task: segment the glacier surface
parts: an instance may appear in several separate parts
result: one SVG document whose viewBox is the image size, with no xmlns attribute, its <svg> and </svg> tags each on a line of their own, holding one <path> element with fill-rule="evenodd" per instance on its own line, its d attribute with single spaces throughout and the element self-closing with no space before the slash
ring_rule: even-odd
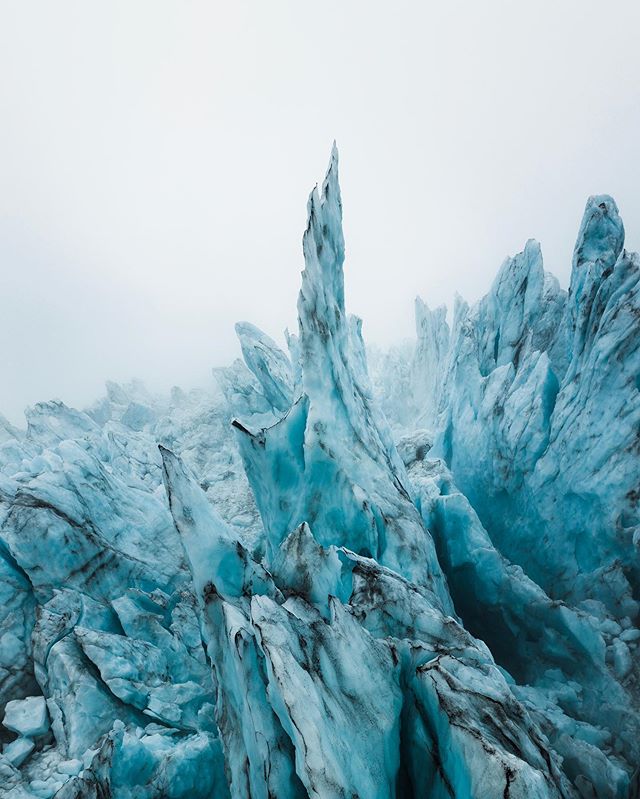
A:
<svg viewBox="0 0 640 799">
<path fill-rule="evenodd" d="M 286 351 L 248 321 L 235 326 L 244 358 L 215 371 L 212 389 L 153 396 L 141 383 L 107 384 L 106 396 L 84 412 L 50 400 L 27 410 L 24 431 L 0 419 L 0 798 L 15 799 L 415 798 L 630 799 L 640 796 L 640 259 L 624 250 L 624 228 L 614 201 L 605 195 L 589 198 L 576 243 L 568 292 L 545 270 L 536 241 L 505 262 L 488 294 L 472 307 L 458 299 L 450 325 L 445 310 L 416 300 L 416 339 L 383 352 L 365 349 L 360 320 L 346 313 L 343 275 L 344 245 L 336 147 L 325 180 L 309 197 L 297 333 L 286 334 Z"/>
</svg>

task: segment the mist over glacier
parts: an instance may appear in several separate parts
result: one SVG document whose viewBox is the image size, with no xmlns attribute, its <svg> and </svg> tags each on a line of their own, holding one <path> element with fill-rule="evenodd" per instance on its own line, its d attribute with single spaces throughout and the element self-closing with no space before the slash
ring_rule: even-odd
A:
<svg viewBox="0 0 640 799">
<path fill-rule="evenodd" d="M 25 431 L 0 418 L 0 796 L 7 799 L 192 799 L 222 797 L 395 797 L 628 798 L 640 796 L 640 625 L 640 258 L 624 248 L 625 232 L 616 203 L 607 195 L 589 197 L 574 249 L 568 292 L 544 269 L 540 247 L 533 239 L 502 265 L 487 295 L 471 306 L 459 298 L 452 315 L 416 300 L 416 340 L 386 351 L 365 349 L 361 321 L 347 313 L 344 286 L 344 239 L 336 147 L 324 180 L 309 196 L 297 330 L 286 333 L 287 352 L 249 321 L 235 325 L 243 358 L 215 371 L 216 387 L 154 396 L 139 382 L 107 385 L 107 395 L 82 411 L 51 400 L 28 409 Z"/>
<path fill-rule="evenodd" d="M 299 239 L 305 223 L 303 196 L 325 165 L 327 144 L 337 137 L 343 157 L 340 182 L 349 199 L 344 221 L 349 253 L 345 278 L 350 310 L 363 317 L 365 340 L 385 347 L 413 334 L 412 300 L 419 293 L 433 305 L 452 305 L 455 290 L 474 303 L 486 292 L 500 263 L 533 236 L 542 242 L 546 267 L 568 288 L 573 241 L 587 195 L 608 192 L 615 197 L 628 221 L 640 218 L 640 161 L 636 158 L 640 116 L 638 97 L 640 5 L 634 0 L 619 0 L 611 14 L 596 0 L 461 3 L 367 0 L 325 0 L 322 7 L 293 0 L 235 3 L 168 0 L 93 2 L 2 2 L 0 14 L 0 92 L 3 124 L 0 128 L 0 410 L 20 426 L 25 406 L 55 398 L 82 408 L 102 393 L 105 378 L 124 383 L 137 376 L 154 390 L 208 383 L 210 366 L 227 364 L 240 354 L 232 326 L 238 319 L 250 319 L 279 343 L 285 324 L 294 330 L 301 258 Z M 640 250 L 640 228 L 628 223 L 627 249 Z"/>
</svg>

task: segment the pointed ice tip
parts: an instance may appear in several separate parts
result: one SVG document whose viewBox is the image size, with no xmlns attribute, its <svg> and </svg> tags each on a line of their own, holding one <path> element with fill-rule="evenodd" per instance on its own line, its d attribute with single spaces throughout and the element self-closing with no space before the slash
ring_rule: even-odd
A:
<svg viewBox="0 0 640 799">
<path fill-rule="evenodd" d="M 171 450 L 161 445 L 157 445 L 162 459 L 163 469 L 163 477 L 165 478 L 174 479 L 180 470 L 186 475 L 184 466 L 180 458 Z"/>
<path fill-rule="evenodd" d="M 334 139 L 332 146 L 328 170 L 327 175 L 335 170 L 337 171 L 339 163 L 339 154 L 336 142 Z"/>
<path fill-rule="evenodd" d="M 606 213 L 619 214 L 618 207 L 614 199 L 609 195 L 604 194 L 600 195 L 593 195 L 588 198 L 585 209 L 585 214 L 589 212 L 589 210 L 597 206 L 601 212 Z"/>
<path fill-rule="evenodd" d="M 324 201 L 331 195 L 339 198 L 340 194 L 338 173 L 339 161 L 339 156 L 336 141 L 334 140 L 331 151 L 329 163 L 322 187 L 322 200 Z"/>
<path fill-rule="evenodd" d="M 159 443 L 158 448 L 164 462 L 164 460 L 176 459 L 175 454 L 169 449 L 160 444 Z"/>
<path fill-rule="evenodd" d="M 171 450 L 159 444 L 158 449 L 160 453 L 162 461 L 162 477 L 166 492 L 168 497 L 171 498 L 171 483 L 175 481 L 176 477 L 181 466 L 181 462 L 177 455 Z"/>
<path fill-rule="evenodd" d="M 468 310 L 469 306 L 467 302 L 462 295 L 455 291 L 454 294 L 454 320 L 459 314 L 464 313 Z"/>
<path fill-rule="evenodd" d="M 573 263 L 574 270 L 585 263 L 598 261 L 605 265 L 613 266 L 623 248 L 625 234 L 623 222 L 618 212 L 618 206 L 610 195 L 593 195 L 588 198 L 574 250 Z"/>
<path fill-rule="evenodd" d="M 257 337 L 264 336 L 263 332 L 256 326 L 250 322 L 241 320 L 235 323 L 234 328 L 237 336 L 241 341 L 244 336 Z"/>
<path fill-rule="evenodd" d="M 320 204 L 320 196 L 318 190 L 318 184 L 316 183 L 310 193 L 307 202 L 307 217 L 309 221 L 311 215 L 315 210 L 319 208 Z"/>
</svg>

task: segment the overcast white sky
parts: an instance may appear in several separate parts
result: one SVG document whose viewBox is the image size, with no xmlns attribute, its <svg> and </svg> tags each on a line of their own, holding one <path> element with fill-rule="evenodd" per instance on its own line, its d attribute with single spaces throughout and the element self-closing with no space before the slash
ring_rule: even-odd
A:
<svg viewBox="0 0 640 799">
<path fill-rule="evenodd" d="M 166 0 L 0 0 L 0 409 L 16 422 L 27 404 L 56 396 L 79 407 L 100 395 L 105 379 L 125 380 L 138 375 L 157 388 L 206 382 L 211 365 L 229 362 L 238 352 L 232 324 L 246 318 L 276 337 L 294 321 L 307 193 L 323 175 L 333 138 L 339 144 L 347 249 L 346 276 L 348 309 L 363 317 L 366 340 L 385 344 L 413 334 L 413 297 L 418 293 L 431 304 L 450 303 L 456 290 L 472 301 L 485 292 L 504 257 L 520 250 L 529 236 L 541 240 L 547 266 L 566 286 L 572 248 L 587 195 L 610 192 L 621 207 L 631 249 L 640 249 L 640 2 L 597 0 L 425 2 L 345 0 L 170 1 Z"/>
</svg>

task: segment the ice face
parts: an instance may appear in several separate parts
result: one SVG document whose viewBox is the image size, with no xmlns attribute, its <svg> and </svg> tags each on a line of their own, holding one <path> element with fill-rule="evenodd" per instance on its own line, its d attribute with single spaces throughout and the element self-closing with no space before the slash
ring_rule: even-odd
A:
<svg viewBox="0 0 640 799">
<path fill-rule="evenodd" d="M 440 416 L 433 454 L 443 457 L 500 551 L 520 566 L 555 599 L 601 601 L 618 620 L 636 615 L 633 585 L 637 584 L 637 561 L 633 539 L 638 520 L 636 491 L 640 470 L 636 444 L 640 418 L 638 327 L 638 257 L 623 251 L 623 227 L 611 198 L 590 198 L 576 246 L 568 297 L 543 272 L 538 248 L 530 242 L 523 253 L 505 263 L 490 293 L 472 309 L 462 308 L 457 315 L 446 365 L 446 376 L 437 400 Z"/>
<path fill-rule="evenodd" d="M 640 791 L 638 575 L 640 387 L 638 257 L 623 250 L 624 230 L 614 201 L 604 196 L 589 199 L 576 244 L 568 293 L 544 270 L 540 246 L 533 241 L 503 264 L 488 295 L 471 308 L 459 298 L 450 324 L 445 310 L 416 301 L 416 341 L 367 354 L 360 320 L 347 314 L 344 292 L 344 245 L 336 147 L 324 183 L 309 197 L 298 333 L 286 333 L 287 352 L 248 321 L 236 325 L 244 360 L 214 371 L 213 389 L 155 397 L 139 383 L 107 385 L 107 395 L 84 413 L 52 400 L 29 410 L 25 432 L 0 417 L 0 711 L 0 796 L 4 799 L 129 799 L 458 797 L 626 799 Z"/>
</svg>

